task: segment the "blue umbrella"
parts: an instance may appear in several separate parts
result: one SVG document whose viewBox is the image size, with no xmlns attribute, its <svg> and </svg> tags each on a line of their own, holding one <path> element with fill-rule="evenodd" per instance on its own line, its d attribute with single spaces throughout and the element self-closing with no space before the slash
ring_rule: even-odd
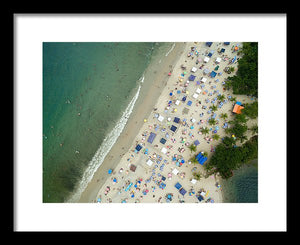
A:
<svg viewBox="0 0 300 245">
<path fill-rule="evenodd" d="M 108 174 L 111 174 L 112 172 L 112 170 L 110 168 L 108 171 Z"/>
</svg>

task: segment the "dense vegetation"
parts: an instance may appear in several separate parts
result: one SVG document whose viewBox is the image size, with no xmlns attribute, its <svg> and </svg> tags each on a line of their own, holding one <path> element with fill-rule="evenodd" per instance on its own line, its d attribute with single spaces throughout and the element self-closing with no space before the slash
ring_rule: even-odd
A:
<svg viewBox="0 0 300 245">
<path fill-rule="evenodd" d="M 235 75 L 231 77 L 229 77 L 225 87 L 230 88 L 230 86 L 233 90 L 233 94 L 241 94 L 250 95 L 258 97 L 258 42 L 244 42 L 242 49 L 240 52 L 244 55 L 238 61 L 238 69 Z"/>
<path fill-rule="evenodd" d="M 222 143 L 215 147 L 215 151 L 210 160 L 205 166 L 208 175 L 219 173 L 221 177 L 226 179 L 232 176 L 233 170 L 238 169 L 241 165 L 246 163 L 256 158 L 258 154 L 258 127 L 256 124 L 249 129 L 246 124 L 250 117 L 252 119 L 257 117 L 258 109 L 258 102 L 253 102 L 253 103 L 245 105 L 245 107 L 242 111 L 242 114 L 236 114 L 233 120 L 228 122 L 231 126 L 225 132 L 230 135 L 223 138 Z M 246 135 L 247 130 L 251 130 L 253 134 L 257 134 L 249 140 Z M 238 140 L 242 143 L 247 140 L 242 146 L 237 146 L 236 144 Z"/>
<path fill-rule="evenodd" d="M 250 104 L 248 104 L 248 103 L 243 106 L 246 107 L 242 110 L 244 115 L 252 119 L 253 119 L 257 118 L 258 114 L 258 102 L 256 101 Z"/>
<path fill-rule="evenodd" d="M 218 173 L 220 174 L 222 178 L 227 179 L 232 176 L 233 172 L 232 171 L 239 168 L 243 164 L 247 163 L 253 159 L 257 158 L 258 154 L 258 136 L 256 135 L 249 140 L 241 146 L 239 147 L 235 145 L 235 140 L 231 137 L 226 136 L 222 142 L 222 143 L 216 146 L 215 151 L 210 160 L 205 166 L 209 174 L 213 174 Z"/>
</svg>

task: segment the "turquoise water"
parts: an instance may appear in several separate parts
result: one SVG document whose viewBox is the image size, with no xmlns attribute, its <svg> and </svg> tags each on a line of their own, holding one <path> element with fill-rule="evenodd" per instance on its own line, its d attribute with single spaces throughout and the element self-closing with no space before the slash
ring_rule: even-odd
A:
<svg viewBox="0 0 300 245">
<path fill-rule="evenodd" d="M 113 128 L 137 91 L 138 85 L 146 68 L 150 63 L 153 52 L 165 45 L 170 48 L 170 44 L 158 43 L 52 43 L 43 43 L 43 202 L 64 202 L 69 195 L 73 192 L 92 158 L 107 135 Z"/>
<path fill-rule="evenodd" d="M 245 165 L 239 169 L 234 171 L 234 176 L 226 180 L 222 180 L 223 191 L 222 189 L 223 197 L 223 202 L 230 203 L 258 203 L 258 175 L 257 160 L 253 160 L 250 164 Z"/>
</svg>

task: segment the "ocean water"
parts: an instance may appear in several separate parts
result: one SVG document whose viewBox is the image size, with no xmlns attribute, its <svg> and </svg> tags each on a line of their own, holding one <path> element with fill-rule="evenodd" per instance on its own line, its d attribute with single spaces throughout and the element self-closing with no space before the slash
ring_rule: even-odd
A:
<svg viewBox="0 0 300 245">
<path fill-rule="evenodd" d="M 222 186 L 223 202 L 230 203 L 258 203 L 258 176 L 257 159 L 250 163 L 241 167 L 240 169 L 234 171 L 234 175 L 227 180 L 223 180 L 221 184 Z"/>
<path fill-rule="evenodd" d="M 125 125 L 138 97 L 144 79 L 143 75 L 146 68 L 150 65 L 153 55 L 158 54 L 157 50 L 165 50 L 164 55 L 173 48 L 173 43 L 153 43 L 149 42 L 141 43 L 128 42 L 112 43 L 63 43 L 45 42 L 43 46 L 43 202 L 66 202 L 75 192 L 80 193 L 101 163 L 107 153 L 118 137 Z"/>
</svg>

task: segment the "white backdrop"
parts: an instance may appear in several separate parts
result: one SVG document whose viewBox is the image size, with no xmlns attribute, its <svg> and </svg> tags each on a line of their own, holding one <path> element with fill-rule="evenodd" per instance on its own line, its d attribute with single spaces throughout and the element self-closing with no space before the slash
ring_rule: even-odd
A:
<svg viewBox="0 0 300 245">
<path fill-rule="evenodd" d="M 32 15 L 21 14 L 15 16 L 15 61 L 16 121 L 15 204 L 15 231 L 122 231 L 130 230 L 146 231 L 159 230 L 174 231 L 179 230 L 188 231 L 286 231 L 286 61 L 286 15 L 137 15 Z M 51 41 L 79 42 L 118 41 L 193 41 L 219 41 L 259 42 L 259 200 L 258 204 L 147 204 L 42 204 L 42 43 Z"/>
</svg>

